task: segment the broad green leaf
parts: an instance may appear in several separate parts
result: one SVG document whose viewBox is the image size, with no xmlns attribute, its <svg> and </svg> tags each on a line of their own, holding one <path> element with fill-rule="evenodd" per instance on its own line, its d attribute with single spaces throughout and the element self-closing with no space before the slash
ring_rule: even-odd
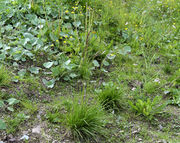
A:
<svg viewBox="0 0 180 143">
<path fill-rule="evenodd" d="M 42 79 L 44 85 L 48 88 L 53 88 L 55 84 L 55 79 L 49 80 L 49 81 L 45 79 Z"/>
<path fill-rule="evenodd" d="M 59 76 L 60 75 L 60 71 L 59 66 L 57 66 L 52 68 L 51 69 L 51 70 L 53 74 L 53 76 Z"/>
<path fill-rule="evenodd" d="M 47 62 L 43 64 L 44 67 L 49 69 L 51 66 L 52 68 L 53 62 Z"/>
<path fill-rule="evenodd" d="M 107 57 L 108 59 L 113 60 L 116 56 L 117 55 L 112 54 L 108 54 Z"/>
<path fill-rule="evenodd" d="M 105 61 L 103 61 L 103 65 L 105 66 L 109 66 L 109 62 Z"/>
<path fill-rule="evenodd" d="M 52 41 L 54 41 L 58 40 L 58 38 L 55 34 L 51 32 L 49 35 Z"/>
<path fill-rule="evenodd" d="M 75 27 L 79 27 L 81 24 L 81 22 L 79 21 L 75 22 L 73 22 L 73 24 Z"/>
<path fill-rule="evenodd" d="M 2 130 L 6 129 L 6 125 L 3 120 L 0 119 L 0 130 Z"/>
<path fill-rule="evenodd" d="M 23 35 L 24 37 L 30 39 L 31 40 L 35 37 L 30 33 L 24 33 Z"/>
<path fill-rule="evenodd" d="M 7 101 L 9 105 L 13 105 L 19 103 L 19 100 L 18 100 L 14 98 L 11 98 L 7 100 Z"/>
<path fill-rule="evenodd" d="M 123 47 L 123 49 L 119 49 L 118 53 L 119 51 L 119 54 L 125 55 L 131 52 L 131 47 L 130 46 L 127 46 Z"/>
<path fill-rule="evenodd" d="M 22 119 L 29 119 L 31 117 L 29 116 L 28 116 L 23 113 L 20 113 L 16 116 Z"/>
<path fill-rule="evenodd" d="M 39 74 L 39 69 L 41 68 L 37 67 L 33 67 L 29 68 L 29 71 L 34 74 Z"/>
<path fill-rule="evenodd" d="M 4 106 L 4 103 L 1 99 L 0 102 L 0 108 Z"/>
<path fill-rule="evenodd" d="M 60 34 L 59 35 L 63 37 L 65 37 L 69 35 L 64 33 L 65 32 L 60 32 Z"/>
<path fill-rule="evenodd" d="M 71 73 L 69 76 L 72 78 L 74 78 L 78 76 L 74 73 Z"/>
<path fill-rule="evenodd" d="M 4 60 L 6 57 L 7 56 L 3 53 L 1 54 L 0 55 L 0 60 Z"/>
<path fill-rule="evenodd" d="M 68 60 L 63 64 L 68 65 L 69 65 L 71 61 L 70 59 Z"/>
<path fill-rule="evenodd" d="M 95 67 L 99 67 L 100 66 L 97 60 L 93 60 L 93 63 Z"/>
<path fill-rule="evenodd" d="M 19 76 L 22 77 L 26 74 L 26 69 L 21 69 L 18 73 Z"/>
<path fill-rule="evenodd" d="M 14 112 L 14 109 L 11 107 L 7 107 L 8 110 L 12 112 Z"/>
</svg>

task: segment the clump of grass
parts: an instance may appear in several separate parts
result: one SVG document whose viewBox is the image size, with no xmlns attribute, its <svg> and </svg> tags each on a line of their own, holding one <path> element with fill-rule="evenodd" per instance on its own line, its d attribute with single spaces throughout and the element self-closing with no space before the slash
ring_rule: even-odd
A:
<svg viewBox="0 0 180 143">
<path fill-rule="evenodd" d="M 148 82 L 144 84 L 144 88 L 145 92 L 149 93 L 150 94 L 151 94 L 155 93 L 159 85 L 158 83 L 151 81 Z"/>
<path fill-rule="evenodd" d="M 87 60 L 86 59 L 83 61 L 82 62 L 79 66 L 78 71 L 80 75 L 81 78 L 84 79 L 89 79 L 91 77 L 92 73 L 92 69 L 90 68 L 92 68 L 92 64 Z"/>
<path fill-rule="evenodd" d="M 69 129 L 70 129 L 72 134 L 75 139 L 81 140 L 96 139 L 94 138 L 98 135 L 102 135 L 104 129 L 103 129 L 105 117 L 102 107 L 96 104 L 89 105 L 87 102 L 82 101 L 84 102 L 79 103 L 76 99 L 73 103 L 71 108 L 69 112 L 67 113 L 65 123 Z"/>
<path fill-rule="evenodd" d="M 98 96 L 98 99 L 103 107 L 107 110 L 111 110 L 118 111 L 123 108 L 124 104 L 124 100 L 125 100 L 123 93 L 124 92 L 120 89 L 114 84 L 110 82 L 110 83 L 105 84 L 104 88 L 99 92 L 97 98 Z"/>
<path fill-rule="evenodd" d="M 10 77 L 9 73 L 5 67 L 4 66 L 0 66 L 0 87 L 4 86 L 8 86 L 10 83 Z"/>
<path fill-rule="evenodd" d="M 163 69 L 166 74 L 170 74 L 174 71 L 173 70 L 171 66 L 167 64 L 168 65 L 165 65 Z"/>
</svg>

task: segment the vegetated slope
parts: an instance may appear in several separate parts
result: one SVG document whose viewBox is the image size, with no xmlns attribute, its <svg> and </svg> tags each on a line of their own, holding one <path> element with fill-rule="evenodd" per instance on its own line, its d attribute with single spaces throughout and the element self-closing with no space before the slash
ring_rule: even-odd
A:
<svg viewBox="0 0 180 143">
<path fill-rule="evenodd" d="M 172 0 L 136 0 L 132 1 L 128 0 L 103 0 L 76 1 L 68 0 L 54 0 L 50 1 L 36 0 L 29 1 L 25 0 L 0 0 L 0 7 L 0 110 L 0 141 L 7 142 L 54 142 L 133 142 L 179 142 L 180 112 L 179 108 L 180 104 L 180 92 L 179 88 L 180 80 L 179 52 L 180 42 L 180 2 Z"/>
</svg>

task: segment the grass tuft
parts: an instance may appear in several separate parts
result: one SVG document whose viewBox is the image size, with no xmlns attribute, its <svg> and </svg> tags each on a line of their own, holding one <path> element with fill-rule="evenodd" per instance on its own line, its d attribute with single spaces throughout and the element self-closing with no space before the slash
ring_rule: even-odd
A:
<svg viewBox="0 0 180 143">
<path fill-rule="evenodd" d="M 78 100 L 75 100 L 72 105 L 72 107 L 68 113 L 67 113 L 65 122 L 66 122 L 67 127 L 70 129 L 72 134 L 75 139 L 83 140 L 92 139 L 96 139 L 94 138 L 98 135 L 96 134 L 102 135 L 104 123 L 105 117 L 102 107 L 96 104 L 88 105 L 88 103 L 84 102 L 79 103 Z"/>
<path fill-rule="evenodd" d="M 114 84 L 110 82 L 111 83 L 107 83 L 104 87 L 103 90 L 100 91 L 98 95 L 98 99 L 103 107 L 107 110 L 111 110 L 112 109 L 116 111 L 118 111 L 118 110 L 123 108 L 124 104 L 124 98 L 122 90 L 121 90 Z"/>
</svg>

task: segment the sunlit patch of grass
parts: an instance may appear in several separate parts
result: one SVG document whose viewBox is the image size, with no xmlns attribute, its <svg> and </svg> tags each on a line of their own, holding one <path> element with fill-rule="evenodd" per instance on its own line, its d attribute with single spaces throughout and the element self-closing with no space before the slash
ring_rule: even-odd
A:
<svg viewBox="0 0 180 143">
<path fill-rule="evenodd" d="M 8 86 L 10 83 L 10 74 L 7 69 L 3 66 L 0 66 L 0 87 L 4 86 Z"/>
</svg>

